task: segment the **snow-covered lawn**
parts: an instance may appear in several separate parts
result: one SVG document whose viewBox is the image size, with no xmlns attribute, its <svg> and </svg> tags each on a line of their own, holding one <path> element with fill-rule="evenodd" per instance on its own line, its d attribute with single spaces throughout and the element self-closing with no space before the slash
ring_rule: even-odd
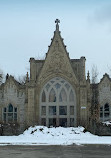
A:
<svg viewBox="0 0 111 158">
<path fill-rule="evenodd" d="M 107 121 L 103 122 L 103 124 L 110 125 L 111 125 L 111 121 Z"/>
<path fill-rule="evenodd" d="M 48 128 L 44 126 L 34 126 L 36 127 L 31 127 L 22 134 L 18 136 L 0 136 L 0 145 L 61 145 L 82 144 L 111 144 L 111 136 L 96 136 L 88 132 L 83 133 L 84 129 L 83 127 L 79 127 L 75 128 L 74 127 L 66 128 L 60 127 L 54 128 Z"/>
</svg>

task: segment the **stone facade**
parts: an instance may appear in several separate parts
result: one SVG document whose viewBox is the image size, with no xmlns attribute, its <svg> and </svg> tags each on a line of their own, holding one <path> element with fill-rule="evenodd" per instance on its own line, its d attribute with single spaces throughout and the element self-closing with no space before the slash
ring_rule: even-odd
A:
<svg viewBox="0 0 111 158">
<path fill-rule="evenodd" d="M 25 89 L 26 89 L 24 85 L 22 85 L 15 80 L 14 77 L 10 76 L 7 76 L 5 83 L 2 84 L 0 88 L 0 123 L 6 127 L 6 123 L 9 130 L 9 123 L 10 123 L 12 128 L 13 125 L 15 129 L 15 126 L 18 127 L 17 124 L 19 125 L 19 129 L 16 130 L 19 132 L 24 130 L 25 122 Z"/>
<path fill-rule="evenodd" d="M 4 124 L 18 124 L 18 129 L 19 133 L 29 126 L 37 125 L 58 126 L 76 126 L 81 125 L 87 128 L 91 125 L 92 120 L 101 121 L 109 120 L 111 116 L 111 80 L 107 74 L 104 75 L 102 80 L 97 84 L 90 84 L 89 72 L 86 80 L 85 69 L 85 57 L 81 57 L 80 59 L 70 59 L 68 53 L 64 44 L 63 39 L 59 30 L 59 20 L 56 20 L 56 30 L 54 31 L 54 35 L 51 41 L 45 60 L 35 60 L 34 58 L 30 58 L 30 79 L 27 73 L 25 84 L 21 84 L 16 81 L 13 76 L 7 76 L 5 82 L 0 87 L 0 118 L 1 126 Z"/>
</svg>

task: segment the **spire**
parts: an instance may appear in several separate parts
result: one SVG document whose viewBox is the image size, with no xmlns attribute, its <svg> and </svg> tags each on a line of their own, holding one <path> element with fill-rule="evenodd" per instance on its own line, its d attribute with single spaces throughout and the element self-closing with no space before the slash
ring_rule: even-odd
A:
<svg viewBox="0 0 111 158">
<path fill-rule="evenodd" d="M 59 26 L 60 20 L 58 19 L 55 20 L 56 26 L 56 31 L 59 31 Z"/>
<path fill-rule="evenodd" d="M 61 36 L 61 32 L 59 30 L 59 26 L 60 20 L 58 19 L 55 20 L 56 25 L 56 29 L 55 29 L 53 38 L 51 39 L 51 43 L 49 47 L 48 45 L 49 49 L 48 47 L 48 53 L 50 49 L 52 46 L 54 50 L 59 50 L 60 52 L 60 47 L 61 43 L 62 45 L 67 53 L 68 53 L 66 49 L 66 44 L 65 46 L 63 40 L 64 40 Z M 47 57 L 47 54 L 46 55 Z"/>
</svg>

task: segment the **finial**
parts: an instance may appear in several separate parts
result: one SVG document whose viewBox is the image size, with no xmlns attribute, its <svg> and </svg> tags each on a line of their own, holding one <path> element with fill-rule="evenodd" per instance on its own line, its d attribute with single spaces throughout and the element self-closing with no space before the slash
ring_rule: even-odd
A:
<svg viewBox="0 0 111 158">
<path fill-rule="evenodd" d="M 26 82 L 29 82 L 29 75 L 27 71 L 26 78 Z"/>
<path fill-rule="evenodd" d="M 9 77 L 9 74 L 7 72 L 6 79 L 6 81 Z"/>
<path fill-rule="evenodd" d="M 90 75 L 88 70 L 87 76 L 87 80 L 90 80 Z"/>
<path fill-rule="evenodd" d="M 60 20 L 58 19 L 55 20 L 56 26 L 56 31 L 59 31 L 59 26 Z"/>
</svg>

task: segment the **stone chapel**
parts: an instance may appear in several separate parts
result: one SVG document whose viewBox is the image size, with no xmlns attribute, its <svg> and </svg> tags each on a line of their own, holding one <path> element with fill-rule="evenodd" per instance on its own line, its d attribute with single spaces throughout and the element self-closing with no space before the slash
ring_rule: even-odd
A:
<svg viewBox="0 0 111 158">
<path fill-rule="evenodd" d="M 65 45 L 59 29 L 59 24 L 60 20 L 56 19 L 56 28 L 54 32 L 53 38 L 51 39 L 51 43 L 46 54 L 45 60 L 35 60 L 34 58 L 30 58 L 30 78 L 27 72 L 25 84 L 21 84 L 15 80 L 13 76 L 7 74 L 5 83 L 1 84 L 0 89 L 0 124 L 4 126 L 3 130 L 9 132 L 8 125 L 12 125 L 10 129 L 20 133 L 25 129 L 30 126 L 38 125 L 42 125 L 50 127 L 55 126 L 55 127 L 60 126 L 66 127 L 82 125 L 81 126 L 87 127 L 91 126 L 92 119 L 98 122 L 102 122 L 111 119 L 111 78 L 106 73 L 98 84 L 90 84 L 90 80 L 89 71 L 86 78 L 85 68 L 85 64 L 86 60 L 84 56 L 79 59 L 70 59 Z"/>
</svg>

